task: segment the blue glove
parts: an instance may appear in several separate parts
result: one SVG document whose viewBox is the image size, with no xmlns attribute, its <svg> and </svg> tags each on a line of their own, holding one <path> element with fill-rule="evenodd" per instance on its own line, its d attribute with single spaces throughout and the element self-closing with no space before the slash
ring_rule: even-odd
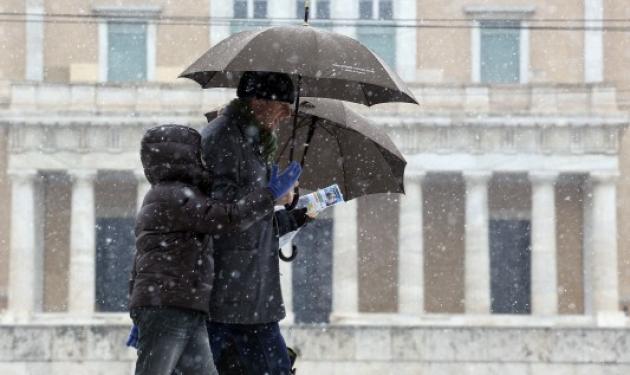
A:
<svg viewBox="0 0 630 375">
<path fill-rule="evenodd" d="M 126 346 L 136 348 L 136 350 L 138 346 L 139 332 L 138 327 L 134 324 L 131 329 L 126 343 Z"/>
<path fill-rule="evenodd" d="M 274 199 L 277 199 L 283 196 L 290 191 L 298 180 L 301 174 L 302 169 L 299 163 L 293 160 L 282 173 L 278 175 L 278 165 L 274 164 L 272 167 L 272 171 L 268 187 L 272 194 Z"/>
</svg>

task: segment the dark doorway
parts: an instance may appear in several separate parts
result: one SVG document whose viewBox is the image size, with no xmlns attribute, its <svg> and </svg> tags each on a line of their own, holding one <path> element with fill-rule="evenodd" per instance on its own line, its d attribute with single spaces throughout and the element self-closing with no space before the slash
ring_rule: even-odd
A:
<svg viewBox="0 0 630 375">
<path fill-rule="evenodd" d="M 332 280 L 333 220 L 329 218 L 319 218 L 303 228 L 294 239 L 293 243 L 298 247 L 299 254 L 293 265 L 293 300 L 295 319 L 295 323 L 328 323 L 332 305 Z"/>
<path fill-rule="evenodd" d="M 134 219 L 126 216 L 121 218 L 97 218 L 96 235 L 96 310 L 103 312 L 123 312 L 128 310 L 128 285 L 135 245 L 135 240 L 133 232 Z"/>
<path fill-rule="evenodd" d="M 530 222 L 526 220 L 490 220 L 490 251 L 492 312 L 500 314 L 527 314 L 531 312 L 530 295 Z"/>
</svg>

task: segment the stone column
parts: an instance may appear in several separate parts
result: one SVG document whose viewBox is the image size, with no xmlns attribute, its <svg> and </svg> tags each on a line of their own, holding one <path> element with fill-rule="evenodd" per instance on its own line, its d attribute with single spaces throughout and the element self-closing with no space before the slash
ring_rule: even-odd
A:
<svg viewBox="0 0 630 375">
<path fill-rule="evenodd" d="M 598 318 L 609 316 L 616 316 L 620 314 L 619 307 L 618 269 L 617 250 L 617 217 L 616 182 L 619 175 L 615 172 L 595 172 L 591 174 L 592 188 L 592 217 L 591 222 L 592 270 L 591 274 L 593 286 L 592 307 Z"/>
<path fill-rule="evenodd" d="M 149 190 L 151 185 L 146 178 L 143 170 L 135 170 L 134 175 L 137 181 L 137 213 L 142 205 L 144 197 Z"/>
<path fill-rule="evenodd" d="M 488 227 L 489 223 L 488 204 L 488 182 L 492 175 L 490 171 L 470 171 L 463 174 L 466 184 L 466 191 L 465 258 L 465 308 L 467 314 L 487 314 L 491 313 L 490 290 L 490 265 L 489 232 Z"/>
<path fill-rule="evenodd" d="M 557 275 L 556 224 L 555 191 L 555 184 L 558 177 L 558 172 L 530 172 L 529 177 L 532 189 L 531 246 L 531 306 L 533 315 L 558 315 L 558 308 Z"/>
<path fill-rule="evenodd" d="M 40 244 L 38 244 L 36 209 L 36 196 L 35 179 L 37 175 L 37 170 L 15 170 L 8 173 L 11 179 L 12 188 L 11 211 L 11 225 L 8 298 L 8 316 L 17 321 L 28 321 L 33 313 L 41 311 L 43 295 L 43 269 L 41 265 L 42 257 Z"/>
<path fill-rule="evenodd" d="M 594 315 L 593 302 L 593 246 L 592 242 L 593 224 L 593 191 L 592 180 L 588 179 L 584 184 L 583 201 L 583 249 L 582 253 L 583 257 L 583 267 L 582 271 L 583 277 L 583 288 L 584 310 L 584 315 Z"/>
<path fill-rule="evenodd" d="M 398 312 L 402 314 L 422 314 L 424 310 L 424 295 L 423 218 L 423 206 L 422 183 L 424 174 L 406 175 L 405 187 L 406 193 L 400 200 L 399 238 L 398 291 Z"/>
<path fill-rule="evenodd" d="M 68 312 L 76 314 L 88 315 L 94 313 L 95 301 L 95 218 L 94 187 L 93 183 L 96 176 L 96 170 L 70 170 L 69 173 L 73 180 L 71 206 L 70 260 L 69 271 L 69 301 Z"/>
<path fill-rule="evenodd" d="M 357 315 L 358 309 L 358 255 L 357 232 L 357 200 L 353 200 L 334 207 L 333 240 L 333 275 L 332 282 L 333 294 L 331 320 L 332 321 L 340 317 Z"/>
</svg>

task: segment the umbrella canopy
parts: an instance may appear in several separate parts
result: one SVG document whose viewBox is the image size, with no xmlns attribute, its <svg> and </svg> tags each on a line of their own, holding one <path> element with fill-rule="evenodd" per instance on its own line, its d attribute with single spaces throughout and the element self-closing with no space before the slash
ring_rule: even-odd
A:
<svg viewBox="0 0 630 375">
<path fill-rule="evenodd" d="M 277 26 L 258 30 L 241 32 L 228 37 L 210 49 L 179 76 L 197 81 L 203 88 L 220 87 L 237 87 L 242 73 L 249 71 L 264 71 L 290 74 L 296 81 L 296 87 L 300 87 L 300 96 L 332 98 L 368 105 L 390 102 L 402 102 L 417 103 L 412 93 L 402 80 L 377 55 L 357 41 L 347 36 L 307 26 Z"/>
<path fill-rule="evenodd" d="M 404 193 L 403 177 L 406 161 L 400 152 L 386 133 L 375 126 L 367 119 L 340 101 L 320 98 L 302 98 L 296 134 L 295 156 L 297 160 L 303 160 L 303 171 L 300 181 L 300 187 L 309 190 L 314 190 L 337 183 L 343 192 L 346 201 L 360 196 L 379 193 Z M 292 130 L 290 124 L 281 124 L 279 134 L 278 160 L 283 164 L 288 162 Z"/>
</svg>

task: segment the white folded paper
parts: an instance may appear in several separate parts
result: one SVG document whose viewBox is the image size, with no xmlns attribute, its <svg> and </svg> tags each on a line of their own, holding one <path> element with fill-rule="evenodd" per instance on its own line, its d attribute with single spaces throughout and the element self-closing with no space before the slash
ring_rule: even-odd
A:
<svg viewBox="0 0 630 375">
<path fill-rule="evenodd" d="M 327 208 L 344 202 L 343 195 L 337 184 L 333 184 L 333 185 L 302 196 L 299 199 L 297 208 L 301 208 L 306 207 L 308 213 L 317 213 L 322 211 Z"/>
</svg>

